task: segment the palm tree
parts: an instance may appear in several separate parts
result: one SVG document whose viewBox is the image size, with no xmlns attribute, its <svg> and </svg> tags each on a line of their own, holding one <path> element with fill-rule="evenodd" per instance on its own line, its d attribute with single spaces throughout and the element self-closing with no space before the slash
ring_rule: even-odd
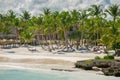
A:
<svg viewBox="0 0 120 80">
<path fill-rule="evenodd" d="M 79 22 L 79 18 L 80 14 L 79 11 L 75 10 L 72 10 L 71 13 L 72 22 L 73 26 L 78 26 Z"/>
<path fill-rule="evenodd" d="M 33 34 L 33 31 L 31 32 L 31 29 L 29 28 L 27 30 L 21 33 L 22 36 L 21 37 L 22 40 L 24 40 L 24 44 L 26 44 L 27 47 L 28 47 L 28 43 L 31 43 L 32 42 L 32 38 L 33 38 L 34 34 Z M 27 44 L 26 43 L 27 43 Z"/>
<path fill-rule="evenodd" d="M 50 52 L 51 52 L 53 48 L 51 43 L 52 41 L 52 36 L 54 28 L 53 27 L 53 19 L 52 14 L 50 10 L 51 9 L 45 8 L 44 7 L 44 12 L 43 21 L 44 25 L 43 23 L 43 31 L 45 35 L 45 40 L 47 45 L 48 43 L 48 48 Z M 48 41 L 49 39 L 49 43 Z"/>
<path fill-rule="evenodd" d="M 65 39 L 65 45 L 68 50 L 69 41 L 68 43 L 68 35 L 71 25 L 72 27 L 71 21 L 72 23 L 72 19 L 70 13 L 67 11 L 62 11 L 60 14 L 60 21 L 61 27 L 60 25 L 60 30 L 63 31 L 64 41 Z"/>
<path fill-rule="evenodd" d="M 27 21 L 31 18 L 30 13 L 28 11 L 24 11 L 23 10 L 22 15 L 20 15 L 24 22 L 25 21 L 26 22 Z"/>
<path fill-rule="evenodd" d="M 4 17 L 3 14 L 0 14 L 0 26 L 1 30 L 0 28 L 0 33 L 4 32 L 3 31 L 2 29 L 4 21 Z"/>
<path fill-rule="evenodd" d="M 23 11 L 21 15 L 20 14 L 21 17 L 19 23 L 20 21 L 19 30 L 20 32 L 25 31 L 28 27 L 28 23 L 31 17 L 30 13 L 27 11 Z"/>
<path fill-rule="evenodd" d="M 114 36 L 113 37 L 114 41 L 113 39 L 113 45 L 117 43 L 116 41 L 118 33 L 118 28 L 116 26 L 116 19 L 120 16 L 120 12 L 119 5 L 113 4 L 115 5 L 110 6 L 109 8 L 105 10 L 107 13 L 113 17 L 113 24 L 111 28 L 111 31 Z M 114 50 L 115 48 L 117 46 L 114 46 Z"/>
<path fill-rule="evenodd" d="M 20 35 L 19 36 L 20 39 L 24 41 L 26 40 L 23 40 L 24 35 L 22 34 L 26 32 L 26 31 L 30 26 L 29 27 L 29 22 L 31 17 L 30 13 L 27 11 L 23 11 L 21 15 L 20 14 L 21 17 L 19 21 L 19 26 L 18 30 Z"/>
<path fill-rule="evenodd" d="M 75 44 L 77 51 L 79 48 L 80 43 L 79 43 L 81 38 L 81 34 L 80 30 L 76 30 L 72 31 L 69 37 L 71 37 L 69 38 L 75 41 L 76 41 L 76 46 Z"/>
<path fill-rule="evenodd" d="M 10 29 L 14 29 L 15 33 L 16 36 L 18 34 L 18 30 L 19 20 L 17 17 L 15 12 L 11 10 L 8 10 L 7 15 L 7 19 L 9 23 L 12 28 Z"/>
<path fill-rule="evenodd" d="M 110 15 L 114 18 L 113 19 L 114 23 L 119 16 L 120 16 L 120 12 L 119 5 L 113 4 L 115 5 L 111 5 L 108 9 L 104 10 Z"/>
<path fill-rule="evenodd" d="M 72 46 L 73 44 L 74 46 L 73 41 L 76 41 L 77 47 L 76 45 L 76 49 L 78 49 L 80 42 L 80 35 L 82 35 L 78 33 L 80 33 L 80 31 L 75 29 L 79 29 L 79 18 L 80 14 L 79 11 L 75 10 L 73 10 L 70 12 L 71 16 L 71 23 L 72 27 L 70 28 L 70 32 L 69 36 Z"/>
<path fill-rule="evenodd" d="M 90 12 L 91 17 L 93 17 L 94 20 L 94 24 L 93 27 L 96 27 L 97 28 L 95 32 L 95 28 L 94 28 L 94 36 L 96 37 L 94 39 L 97 39 L 98 40 L 99 38 L 98 36 L 99 36 L 98 30 L 100 30 L 98 29 L 99 28 L 99 25 L 98 22 L 95 22 L 98 21 L 99 19 L 101 19 L 102 15 L 106 15 L 103 12 L 102 8 L 101 8 L 101 5 L 91 5 L 91 8 L 88 9 Z M 98 42 L 97 41 L 95 41 L 95 45 L 97 45 Z M 96 33 L 95 33 L 96 32 Z"/>
<path fill-rule="evenodd" d="M 0 14 L 0 18 L 1 26 L 2 33 L 6 35 L 7 34 L 9 34 L 13 32 L 10 30 L 12 30 L 14 25 L 13 24 L 14 20 L 16 16 L 16 15 L 12 10 L 8 10 L 7 14 Z"/>
<path fill-rule="evenodd" d="M 53 39 L 55 42 L 54 42 L 57 46 L 58 49 L 60 45 L 60 34 L 61 36 L 60 32 L 60 28 L 59 30 L 60 26 L 60 19 L 59 14 L 61 14 L 57 11 L 54 11 L 51 15 L 52 19 L 53 17 L 52 22 L 52 27 L 51 25 L 52 29 Z M 59 43 L 58 41 L 59 39 Z"/>
<path fill-rule="evenodd" d="M 78 43 L 78 42 L 82 41 L 82 46 L 84 45 L 85 41 L 89 39 L 89 40 L 97 45 L 99 40 L 106 45 L 111 45 L 111 43 L 117 43 L 119 40 L 118 36 L 120 36 L 119 33 L 120 33 L 119 28 L 120 19 L 119 18 L 120 11 L 119 6 L 115 4 L 111 6 L 104 12 L 109 13 L 105 15 L 111 15 L 113 19 L 114 20 L 108 20 L 102 16 L 104 15 L 101 5 L 91 5 L 91 7 L 89 9 L 77 11 L 78 10 L 66 11 L 60 11 L 62 12 L 56 11 L 52 12 L 49 8 L 44 8 L 43 14 L 41 14 L 38 16 L 31 16 L 30 12 L 28 11 L 23 11 L 19 18 L 17 15 L 14 11 L 10 10 L 5 14 L 0 14 L 0 34 L 10 34 L 11 32 L 11 26 L 15 28 L 17 32 L 23 40 L 26 40 L 27 42 L 31 42 L 32 37 L 37 33 L 38 34 L 44 34 L 45 36 L 43 41 L 45 41 L 50 44 L 47 48 L 50 49 L 52 49 L 51 45 L 53 46 L 52 44 L 54 39 L 57 37 L 57 39 L 59 38 L 59 43 L 64 41 L 64 44 L 68 50 L 68 45 L 74 45 L 74 43 Z M 74 27 L 74 29 L 76 28 L 78 30 L 73 30 Z M 111 39 L 107 41 L 107 39 Z M 48 38 L 45 38 L 46 37 Z M 80 46 L 80 43 L 79 44 Z M 77 45 L 78 47 L 78 44 Z"/>
<path fill-rule="evenodd" d="M 80 23 L 82 27 L 81 28 L 81 36 L 82 46 L 84 46 L 84 40 L 85 36 L 84 38 L 85 27 L 85 23 L 89 15 L 88 15 L 86 10 L 81 10 L 80 13 L 79 17 Z"/>
<path fill-rule="evenodd" d="M 45 8 L 43 9 L 44 11 L 44 15 L 46 15 L 46 16 L 50 14 L 51 12 L 49 8 Z"/>
<path fill-rule="evenodd" d="M 102 15 L 103 9 L 102 11 L 101 5 L 91 5 L 91 8 L 87 9 L 89 10 L 91 15 L 95 17 L 100 17 L 98 16 Z"/>
<path fill-rule="evenodd" d="M 12 21 L 12 20 L 16 18 L 16 15 L 14 11 L 10 10 L 9 9 L 7 14 L 8 20 Z"/>
</svg>

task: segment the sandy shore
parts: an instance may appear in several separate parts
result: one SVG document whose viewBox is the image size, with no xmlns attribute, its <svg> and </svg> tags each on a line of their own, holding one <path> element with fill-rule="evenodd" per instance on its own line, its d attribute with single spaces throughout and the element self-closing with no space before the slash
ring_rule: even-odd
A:
<svg viewBox="0 0 120 80">
<path fill-rule="evenodd" d="M 98 56 L 102 57 L 106 54 L 102 54 L 86 53 L 79 53 L 75 52 L 69 53 L 51 52 L 45 51 L 40 47 L 36 47 L 37 51 L 36 52 L 32 52 L 30 51 L 25 47 L 20 47 L 20 48 L 4 49 L 0 49 L 0 66 L 1 70 L 3 68 L 24 68 L 39 69 L 50 69 L 48 70 L 53 69 L 72 69 L 77 70 L 74 67 L 74 63 L 79 60 L 83 60 L 92 59 L 96 56 Z"/>
<path fill-rule="evenodd" d="M 82 79 L 83 80 L 91 79 L 94 80 L 119 80 L 119 78 L 111 76 L 112 77 L 106 76 L 104 76 L 102 72 L 98 71 L 99 72 L 93 71 L 87 71 L 79 69 L 74 68 L 74 63 L 79 60 L 83 60 L 92 59 L 96 56 L 98 56 L 103 57 L 105 54 L 86 53 L 79 53 L 75 52 L 71 53 L 57 53 L 45 51 L 40 48 L 41 47 L 37 47 L 35 48 L 39 51 L 35 52 L 32 52 L 28 50 L 28 49 L 24 47 L 19 47 L 21 48 L 4 49 L 0 49 L 0 70 L 2 71 L 4 69 L 11 69 L 23 71 L 22 70 L 36 71 L 43 71 L 43 74 L 45 74 L 44 72 L 48 71 L 50 74 L 53 73 L 57 74 L 60 73 L 65 76 L 65 75 L 71 77 L 69 78 L 74 77 L 73 80 L 75 79 L 78 80 Z M 26 74 L 25 72 L 23 75 Z M 73 71 L 72 72 L 72 73 L 69 72 Z M 6 77 L 8 77 L 7 75 Z M 52 71 L 53 70 L 55 71 Z"/>
</svg>

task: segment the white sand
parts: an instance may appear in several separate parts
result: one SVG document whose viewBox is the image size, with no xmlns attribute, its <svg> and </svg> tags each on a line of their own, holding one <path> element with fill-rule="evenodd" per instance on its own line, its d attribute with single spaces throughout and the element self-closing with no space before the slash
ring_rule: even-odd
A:
<svg viewBox="0 0 120 80">
<path fill-rule="evenodd" d="M 79 77 L 79 74 L 87 77 L 84 77 L 84 79 L 90 79 L 88 78 L 95 80 L 101 80 L 101 77 L 104 80 L 114 80 L 112 79 L 117 80 L 120 78 L 111 77 L 107 77 L 103 75 L 104 74 L 100 72 L 90 71 L 86 71 L 79 69 L 74 68 L 74 63 L 79 60 L 83 60 L 92 59 L 96 56 L 98 56 L 102 57 L 106 54 L 102 54 L 86 53 L 75 53 L 77 52 L 70 53 L 66 53 L 62 54 L 58 53 L 55 54 L 52 52 L 45 51 L 40 48 L 41 47 L 37 47 L 35 48 L 39 51 L 38 52 L 34 52 L 28 51 L 28 49 L 24 47 L 19 47 L 21 48 L 4 49 L 0 49 L 0 69 L 22 69 L 43 70 L 51 71 L 51 69 L 58 69 L 71 70 L 75 71 L 75 73 L 73 72 L 74 75 L 78 75 Z M 98 74 L 102 74 L 102 75 L 98 75 Z M 94 77 L 97 76 L 98 78 Z"/>
<path fill-rule="evenodd" d="M 74 65 L 75 62 L 79 60 L 95 59 L 94 58 L 95 56 L 99 56 L 102 57 L 106 54 L 102 54 L 86 53 L 78 53 L 74 52 L 70 53 L 72 52 L 68 53 L 56 53 L 45 51 L 42 49 L 40 48 L 42 47 L 36 47 L 37 51 L 38 50 L 37 52 L 33 52 L 29 51 L 26 47 L 21 47 L 19 48 L 5 49 L 1 49 L 0 52 L 0 68 L 7 67 L 5 68 L 9 67 L 8 68 L 14 67 L 13 68 L 17 67 L 18 68 L 22 67 L 27 68 L 35 68 L 44 69 L 42 68 L 46 69 L 59 68 L 65 69 L 63 68 L 73 69 Z"/>
<path fill-rule="evenodd" d="M 37 52 L 32 52 L 27 49 L 28 48 L 21 47 L 19 48 L 6 49 L 2 49 L 0 53 L 0 56 L 4 57 L 15 58 L 15 59 L 26 58 L 41 59 L 57 59 L 70 61 L 75 62 L 78 60 L 92 59 L 96 56 L 98 56 L 102 57 L 106 54 L 101 54 L 87 53 L 78 53 L 74 52 L 70 53 L 72 52 L 68 53 L 62 53 L 64 54 L 60 53 L 62 54 L 57 53 L 55 54 L 51 52 L 45 51 L 39 47 L 37 47 L 35 48 L 39 51 Z"/>
</svg>

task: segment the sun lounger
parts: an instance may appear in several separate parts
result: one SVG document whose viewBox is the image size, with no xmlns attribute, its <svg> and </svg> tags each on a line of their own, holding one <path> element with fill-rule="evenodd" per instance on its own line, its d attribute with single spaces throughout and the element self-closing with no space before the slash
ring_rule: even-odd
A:
<svg viewBox="0 0 120 80">
<path fill-rule="evenodd" d="M 28 50 L 34 52 L 32 51 L 37 51 L 35 47 L 28 47 Z"/>
</svg>

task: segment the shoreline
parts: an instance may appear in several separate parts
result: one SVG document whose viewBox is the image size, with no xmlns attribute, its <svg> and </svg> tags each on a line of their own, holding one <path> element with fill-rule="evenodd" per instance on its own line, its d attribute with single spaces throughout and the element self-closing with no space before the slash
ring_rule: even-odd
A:
<svg viewBox="0 0 120 80">
<path fill-rule="evenodd" d="M 58 70 L 62 68 L 57 69 L 56 67 L 57 70 L 51 69 L 35 68 L 30 68 L 17 66 L 12 66 L 8 65 L 10 66 L 7 65 L 5 68 L 5 65 L 1 66 L 0 64 L 0 70 L 22 70 L 35 71 L 39 71 L 37 72 L 42 71 L 51 72 L 55 71 L 53 72 L 61 72 L 72 73 L 76 73 L 83 72 L 95 74 L 99 74 L 102 75 L 100 74 L 104 75 L 101 71 L 97 71 L 89 70 L 86 71 L 86 70 L 76 68 L 70 69 L 65 69 L 65 68 L 62 70 Z"/>
<path fill-rule="evenodd" d="M 29 51 L 26 47 L 18 47 L 20 48 L 5 49 L 1 49 L 0 52 L 0 69 L 4 68 L 2 67 L 11 68 L 9 67 L 14 68 L 26 68 L 41 69 L 45 69 L 50 70 L 52 69 L 57 70 L 57 69 L 59 70 L 64 69 L 62 70 L 66 70 L 70 71 L 69 70 L 73 71 L 76 70 L 74 67 L 75 62 L 79 60 L 79 61 L 83 60 L 94 59 L 95 56 L 99 56 L 102 57 L 106 54 L 102 54 L 86 53 L 82 53 L 72 52 L 68 53 L 68 52 L 63 54 L 55 53 L 55 54 L 52 52 L 45 51 L 41 48 L 40 47 L 36 47 L 37 50 L 39 50 L 39 52 L 34 52 L 34 53 Z M 79 70 L 78 68 L 77 70 Z"/>
<path fill-rule="evenodd" d="M 30 71 L 41 72 L 42 70 L 43 74 L 45 72 L 55 73 L 53 72 L 58 73 L 64 74 L 62 73 L 76 75 L 80 76 L 79 75 L 79 74 L 94 78 L 95 76 L 101 78 L 103 77 L 107 79 L 111 79 L 107 76 L 106 76 L 100 71 L 86 70 L 88 71 L 81 69 L 75 68 L 75 62 L 79 60 L 79 61 L 82 60 L 94 59 L 95 56 L 99 56 L 102 57 L 107 54 L 103 54 L 87 53 L 79 53 L 73 52 L 61 54 L 57 53 L 59 54 L 54 54 L 50 52 L 44 51 L 41 49 L 40 50 L 39 48 L 40 52 L 37 52 L 33 53 L 27 50 L 26 48 L 22 47 L 23 48 L 19 47 L 21 48 L 5 49 L 0 50 L 0 71 L 9 70 L 14 70 L 21 71 L 25 70 L 26 72 L 26 70 Z M 119 79 L 113 76 L 110 77 L 116 80 L 118 80 Z M 14 53 L 9 53 L 11 52 L 16 52 Z M 38 49 L 38 47 L 36 48 Z M 98 80 L 100 80 L 99 78 Z M 87 74 L 89 75 L 86 75 Z"/>
</svg>

